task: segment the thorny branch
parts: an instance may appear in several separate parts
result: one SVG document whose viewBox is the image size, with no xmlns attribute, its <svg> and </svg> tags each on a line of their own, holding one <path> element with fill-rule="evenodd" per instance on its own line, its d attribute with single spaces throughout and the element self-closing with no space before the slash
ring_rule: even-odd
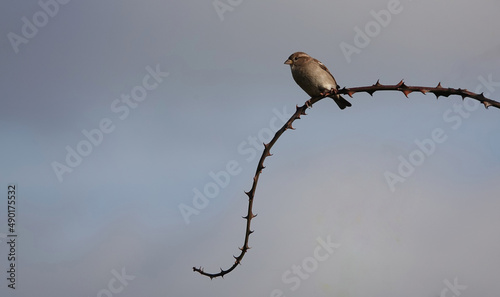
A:
<svg viewBox="0 0 500 297">
<path fill-rule="evenodd" d="M 408 86 L 401 80 L 397 85 L 383 85 L 378 81 L 372 86 L 349 88 L 343 88 L 335 92 L 338 94 L 345 94 L 351 97 L 354 93 L 365 92 L 371 95 L 377 91 L 400 91 L 404 93 L 406 97 L 413 92 L 419 92 L 423 94 L 432 93 L 438 98 L 441 96 L 447 97 L 451 95 L 456 95 L 461 96 L 463 100 L 467 97 L 480 101 L 486 108 L 493 106 L 500 109 L 500 103 L 496 101 L 486 98 L 483 93 L 479 94 L 471 92 L 466 89 L 462 89 L 446 88 L 442 87 L 440 83 L 435 87 Z"/>
<path fill-rule="evenodd" d="M 271 141 L 264 145 L 264 150 L 258 163 L 251 190 L 245 193 L 249 199 L 247 215 L 243 217 L 246 221 L 246 229 L 243 247 L 239 248 L 241 251 L 239 256 L 233 256 L 235 260 L 234 264 L 226 270 L 220 269 L 219 273 L 206 273 L 202 267 L 197 268 L 193 266 L 193 271 L 198 272 L 203 275 L 207 276 L 211 279 L 218 277 L 222 277 L 235 269 L 241 262 L 244 256 L 249 249 L 249 236 L 254 232 L 251 228 L 251 221 L 256 215 L 252 210 L 255 193 L 260 175 L 265 166 L 263 165 L 266 158 L 273 155 L 269 152 L 273 146 L 282 134 L 289 129 L 293 130 L 292 123 L 302 115 L 306 115 L 306 109 L 325 97 L 312 97 L 301 107 L 296 106 L 296 112 L 290 118 L 276 133 Z M 370 86 L 350 88 L 344 88 L 337 90 L 333 89 L 330 93 L 337 94 L 345 94 L 351 97 L 354 93 L 365 92 L 371 95 L 377 91 L 401 91 L 406 97 L 413 92 L 419 92 L 423 94 L 432 93 L 438 98 L 441 96 L 447 97 L 451 95 L 456 95 L 461 96 L 463 100 L 467 97 L 480 101 L 486 108 L 493 106 L 500 109 L 500 102 L 486 98 L 483 93 L 479 94 L 471 92 L 465 89 L 443 88 L 440 83 L 435 87 L 408 86 L 401 80 L 397 85 L 382 85 L 378 80 L 374 85 Z"/>
</svg>

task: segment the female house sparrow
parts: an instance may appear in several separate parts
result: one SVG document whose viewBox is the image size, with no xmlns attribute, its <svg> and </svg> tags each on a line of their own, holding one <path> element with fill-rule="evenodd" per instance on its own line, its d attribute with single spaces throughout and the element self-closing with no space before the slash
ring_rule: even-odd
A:
<svg viewBox="0 0 500 297">
<path fill-rule="evenodd" d="M 295 81 L 309 96 L 313 97 L 326 96 L 330 94 L 332 89 L 337 89 L 338 86 L 333 76 L 324 64 L 303 52 L 295 52 L 283 63 L 290 65 L 292 74 Z M 332 95 L 327 97 L 333 98 L 341 110 L 352 104 L 339 95 Z"/>
</svg>

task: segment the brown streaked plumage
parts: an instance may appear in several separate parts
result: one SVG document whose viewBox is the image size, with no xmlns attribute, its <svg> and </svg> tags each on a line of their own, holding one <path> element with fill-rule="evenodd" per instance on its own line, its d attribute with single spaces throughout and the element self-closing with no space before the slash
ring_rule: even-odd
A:
<svg viewBox="0 0 500 297">
<path fill-rule="evenodd" d="M 290 65 L 292 74 L 295 81 L 309 96 L 314 97 L 322 96 L 329 93 L 333 89 L 339 89 L 335 79 L 324 64 L 303 52 L 294 52 L 285 62 L 285 64 Z M 336 102 L 340 109 L 344 109 L 353 105 L 340 95 L 331 95 L 333 96 L 328 96 Z"/>
</svg>

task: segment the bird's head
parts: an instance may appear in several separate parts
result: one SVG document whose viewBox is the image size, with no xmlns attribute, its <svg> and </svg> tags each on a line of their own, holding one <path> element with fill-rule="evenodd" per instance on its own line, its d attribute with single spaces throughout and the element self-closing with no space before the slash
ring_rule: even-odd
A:
<svg viewBox="0 0 500 297">
<path fill-rule="evenodd" d="M 292 66 L 297 64 L 298 63 L 300 64 L 301 62 L 306 60 L 311 57 L 307 54 L 303 52 L 296 52 L 289 56 L 289 58 L 283 63 Z"/>
</svg>

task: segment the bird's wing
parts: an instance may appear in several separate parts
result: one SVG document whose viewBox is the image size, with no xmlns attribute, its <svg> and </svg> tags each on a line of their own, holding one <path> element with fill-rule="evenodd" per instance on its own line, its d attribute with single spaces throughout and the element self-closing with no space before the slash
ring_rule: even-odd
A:
<svg viewBox="0 0 500 297">
<path fill-rule="evenodd" d="M 328 73 L 333 79 L 335 81 L 336 81 L 335 79 L 328 69 L 323 63 L 316 59 L 313 59 L 319 64 L 321 68 L 322 69 Z"/>
</svg>

